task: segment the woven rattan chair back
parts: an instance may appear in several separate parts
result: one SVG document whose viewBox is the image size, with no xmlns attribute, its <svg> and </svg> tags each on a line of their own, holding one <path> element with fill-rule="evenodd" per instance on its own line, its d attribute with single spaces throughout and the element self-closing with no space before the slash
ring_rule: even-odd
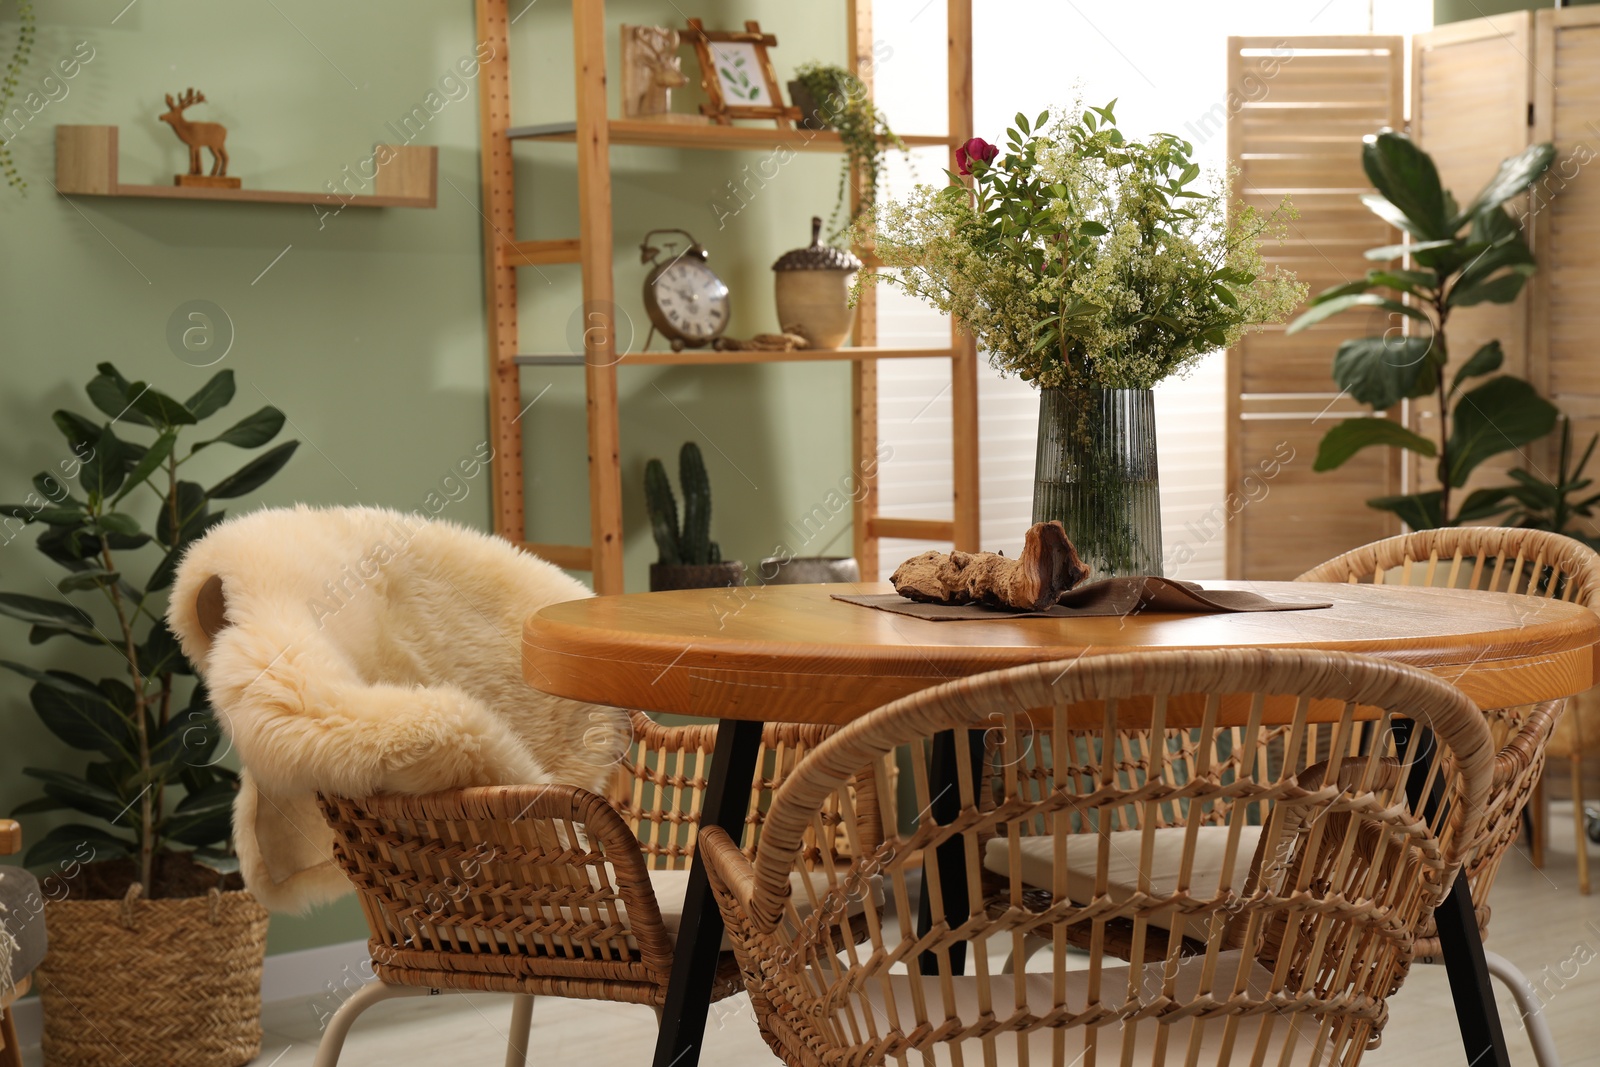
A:
<svg viewBox="0 0 1600 1067">
<path fill-rule="evenodd" d="M 1499 527 L 1461 527 L 1413 532 L 1373 542 L 1340 555 L 1298 576 L 1297 581 L 1391 584 L 1472 589 L 1549 597 L 1575 602 L 1600 610 L 1600 554 L 1572 538 L 1542 530 Z"/>
<path fill-rule="evenodd" d="M 1464 527 L 1419 531 L 1374 542 L 1338 556 L 1301 575 L 1295 580 L 1477 589 L 1568 600 L 1600 611 L 1600 555 L 1580 541 L 1547 531 L 1498 527 Z M 1483 837 L 1465 864 L 1481 932 L 1486 933 L 1490 915 L 1489 896 L 1499 868 L 1521 831 L 1524 812 L 1536 794 L 1544 772 L 1547 745 L 1562 717 L 1567 701 L 1559 700 L 1486 712 L 1498 748 Z M 1421 957 L 1437 960 L 1440 947 L 1430 923 L 1416 949 Z M 1544 812 L 1535 810 L 1543 834 Z"/>
<path fill-rule="evenodd" d="M 792 1065 L 893 1063 L 1354 1064 L 1382 1031 L 1388 997 L 1406 976 L 1418 923 L 1442 897 L 1479 828 L 1491 774 L 1492 742 L 1479 711 L 1452 686 L 1411 668 L 1345 654 L 1241 650 L 1093 657 L 995 672 L 936 687 L 873 712 L 819 746 L 774 797 L 753 864 L 714 828 L 701 845 L 768 1042 Z M 946 826 L 921 818 L 906 827 L 884 823 L 882 844 L 806 883 L 811 900 L 796 901 L 790 879 L 825 803 L 854 769 L 896 754 L 922 812 L 931 804 L 930 747 L 940 731 L 955 731 L 957 752 L 984 733 L 998 795 L 964 765 L 957 778 L 961 813 Z M 924 855 L 950 840 L 962 844 L 972 915 L 953 928 L 941 920 L 922 938 L 908 925 Z M 1195 869 L 1197 832 L 1205 821 L 1227 829 L 1227 872 L 1255 817 L 1264 820 L 1246 877 L 1203 879 Z M 1069 953 L 1065 929 L 1085 922 L 1098 933 L 1115 921 L 1130 924 L 1136 948 L 1128 964 L 1103 951 Z M 1176 847 L 1178 874 L 1165 886 L 1141 872 L 1131 893 L 1111 891 L 1116 862 L 1156 869 L 1156 851 Z M 1097 856 L 1093 892 L 1075 902 L 1067 890 L 1068 852 L 1082 848 Z M 1000 974 L 995 961 L 1042 935 L 1053 946 L 1025 975 Z M 1001 841 L 1010 871 L 996 888 L 1000 908 L 984 903 L 983 853 Z M 953 974 L 948 950 L 957 940 L 971 942 L 972 974 Z M 1050 903 L 1037 907 L 1028 862 L 1045 864 Z M 1048 790 L 1017 770 L 1027 759 L 1054 766 Z M 938 868 L 928 866 L 933 916 L 946 914 Z M 1409 803 L 1405 786 L 1415 779 L 1436 801 L 1422 812 Z M 1273 736 L 1278 739 L 1238 755 L 1234 738 Z M 851 907 L 881 890 L 891 909 Z M 1186 808 L 1183 821 L 1163 824 L 1163 804 Z M 1189 752 L 1167 743 L 1173 729 L 1185 732 Z M 924 952 L 937 962 L 928 974 L 916 965 Z M 1024 849 L 1030 824 L 1042 852 Z M 1146 940 L 1161 948 L 1147 963 Z M 1086 739 L 1097 755 L 1083 764 Z"/>
<path fill-rule="evenodd" d="M 611 799 L 636 836 L 649 869 L 686 871 L 692 862 L 716 738 L 716 725 L 664 725 L 637 711 L 631 712 L 634 743 Z M 764 727 L 751 788 L 743 841 L 746 854 L 753 857 L 773 792 L 792 774 L 799 761 L 838 728 L 824 725 L 768 724 Z M 849 856 L 849 836 L 842 830 L 840 804 L 832 797 L 821 816 L 820 833 L 812 832 L 806 843 L 806 858 L 814 865 L 820 861 L 823 840 L 836 860 Z M 881 817 L 875 779 L 859 775 L 848 787 L 866 847 L 875 848 Z"/>
</svg>

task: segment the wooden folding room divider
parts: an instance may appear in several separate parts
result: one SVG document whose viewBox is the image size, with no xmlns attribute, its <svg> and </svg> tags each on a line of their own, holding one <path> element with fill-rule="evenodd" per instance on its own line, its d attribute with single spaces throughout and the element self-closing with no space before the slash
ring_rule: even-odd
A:
<svg viewBox="0 0 1600 1067">
<path fill-rule="evenodd" d="M 623 511 L 617 369 L 629 366 L 705 366 L 792 361 L 850 361 L 852 369 L 852 472 L 860 480 L 853 504 L 853 549 L 865 577 L 876 579 L 881 537 L 951 541 L 958 549 L 978 549 L 979 532 L 976 353 L 972 338 L 955 329 L 948 347 L 878 348 L 876 305 L 868 289 L 858 313 L 852 348 L 790 352 L 617 352 L 614 327 L 613 233 L 610 146 L 623 145 L 714 150 L 842 151 L 837 132 L 761 127 L 674 125 L 608 117 L 606 89 L 607 27 L 603 0 L 571 0 L 577 93 L 575 121 L 537 126 L 512 126 L 508 0 L 477 0 L 477 38 L 494 50 L 480 72 L 483 227 L 490 365 L 489 392 L 495 532 L 561 566 L 591 572 L 596 593 L 623 592 Z M 878 514 L 878 398 L 877 359 L 935 357 L 950 359 L 953 432 L 952 519 L 889 518 Z M 524 489 L 521 372 L 523 366 L 569 366 L 583 369 L 586 393 L 590 544 L 567 545 L 528 540 Z M 577 237 L 517 239 L 512 144 L 518 140 L 576 143 L 579 216 Z M 582 271 L 583 352 L 524 354 L 519 347 L 518 268 L 573 263 Z M 946 134 L 903 137 L 907 146 L 959 146 L 972 135 L 971 0 L 946 0 L 949 125 Z M 871 89 L 873 44 L 870 0 L 845 0 L 849 68 Z"/>
<path fill-rule="evenodd" d="M 1450 316 L 1452 369 L 1491 338 L 1502 342 L 1505 373 L 1524 377 L 1571 419 L 1578 448 L 1600 428 L 1600 371 L 1592 353 L 1600 294 L 1600 185 L 1587 174 L 1600 148 L 1600 9 L 1583 7 L 1509 13 L 1440 26 L 1410 41 L 1410 121 L 1401 100 L 1406 48 L 1398 36 L 1229 39 L 1229 157 L 1239 161 L 1243 199 L 1265 205 L 1288 193 L 1301 213 L 1286 248 L 1269 256 L 1299 271 L 1314 293 L 1365 273 L 1364 249 L 1401 240 L 1399 234 L 1362 208 L 1357 197 L 1371 188 L 1360 168 L 1361 138 L 1383 127 L 1406 130 L 1435 159 L 1443 185 L 1464 199 L 1483 187 L 1503 159 L 1544 140 L 1556 144 L 1556 162 L 1531 192 L 1507 205 L 1522 218 L 1540 268 L 1515 302 L 1459 308 Z M 1267 495 L 1240 510 L 1228 524 L 1228 574 L 1251 579 L 1284 579 L 1348 549 L 1400 531 L 1394 516 L 1365 507 L 1366 498 L 1394 492 L 1426 490 L 1436 484 L 1432 464 L 1371 448 L 1333 472 L 1315 473 L 1310 468 L 1320 437 L 1340 419 L 1367 411 L 1337 393 L 1329 368 L 1340 340 L 1400 327 L 1400 319 L 1344 314 L 1289 338 L 1279 327 L 1248 337 L 1228 355 L 1228 489 L 1234 493 L 1261 460 L 1281 462 Z M 1552 471 L 1554 437 L 1490 459 L 1467 486 L 1505 482 L 1508 468 Z M 1437 408 L 1431 398 L 1388 413 L 1428 436 Z"/>
</svg>

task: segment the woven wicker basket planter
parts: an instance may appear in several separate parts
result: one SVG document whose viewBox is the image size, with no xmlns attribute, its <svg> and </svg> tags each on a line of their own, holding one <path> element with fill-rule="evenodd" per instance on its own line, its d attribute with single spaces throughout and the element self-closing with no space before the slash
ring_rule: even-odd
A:
<svg viewBox="0 0 1600 1067">
<path fill-rule="evenodd" d="M 49 903 L 44 910 L 50 951 L 37 973 L 44 1018 L 42 1046 L 46 1067 L 240 1067 L 260 1054 L 261 979 L 269 913 L 246 891 L 213 892 L 208 896 L 153 900 L 136 899 L 137 885 L 124 900 L 64 900 Z"/>
</svg>

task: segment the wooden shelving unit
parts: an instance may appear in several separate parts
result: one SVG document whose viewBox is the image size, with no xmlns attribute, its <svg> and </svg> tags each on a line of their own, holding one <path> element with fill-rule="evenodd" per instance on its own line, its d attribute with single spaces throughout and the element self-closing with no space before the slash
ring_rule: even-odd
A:
<svg viewBox="0 0 1600 1067">
<path fill-rule="evenodd" d="M 120 181 L 118 158 L 118 126 L 61 125 L 56 127 L 56 191 L 60 194 L 188 200 L 227 201 L 331 206 L 436 208 L 437 198 L 437 148 L 430 146 L 389 146 L 393 157 L 377 168 L 373 182 L 376 194 L 341 196 L 323 192 L 279 191 L 250 188 L 215 188 L 125 184 Z"/>
<path fill-rule="evenodd" d="M 477 39 L 493 47 L 492 58 L 481 67 L 482 196 L 490 367 L 490 428 L 496 456 L 492 467 L 495 532 L 563 567 L 592 571 L 596 593 L 623 592 L 622 501 L 617 376 L 621 367 L 742 365 L 778 362 L 850 361 L 852 378 L 852 463 L 861 487 L 853 504 L 853 550 L 865 576 L 877 574 L 879 539 L 895 537 L 950 541 L 960 549 L 976 550 L 979 540 L 976 349 L 970 337 L 954 329 L 948 348 L 878 348 L 876 302 L 870 289 L 862 297 L 851 348 L 788 353 L 695 351 L 616 354 L 609 320 L 586 331 L 583 354 L 529 354 L 518 351 L 517 268 L 572 263 L 581 270 L 584 307 L 612 308 L 614 296 L 610 147 L 614 144 L 696 150 L 766 150 L 781 146 L 796 151 L 839 152 L 843 147 L 837 133 L 765 126 L 684 126 L 608 117 L 606 94 L 604 0 L 572 0 L 577 112 L 574 121 L 533 126 L 512 125 L 508 0 L 477 0 Z M 951 360 L 953 419 L 953 519 L 894 519 L 878 515 L 878 359 L 931 357 Z M 581 366 L 586 386 L 591 540 L 589 545 L 560 545 L 526 541 L 520 374 L 522 366 Z M 576 238 L 516 239 L 513 141 L 572 142 L 577 158 L 579 232 Z M 951 153 L 972 135 L 971 0 L 947 0 L 948 131 L 943 135 L 903 137 L 908 146 L 945 146 Z M 871 0 L 846 0 L 849 67 L 871 89 Z"/>
</svg>

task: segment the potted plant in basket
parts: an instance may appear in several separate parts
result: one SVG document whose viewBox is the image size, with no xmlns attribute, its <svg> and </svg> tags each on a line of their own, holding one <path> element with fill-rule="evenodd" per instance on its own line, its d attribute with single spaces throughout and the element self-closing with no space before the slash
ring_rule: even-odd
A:
<svg viewBox="0 0 1600 1067">
<path fill-rule="evenodd" d="M 1230 215 L 1227 184 L 1201 192 L 1191 143 L 1167 133 L 1129 141 L 1116 126 L 1112 105 L 1040 114 L 1032 123 L 1020 112 L 1007 135 L 1007 153 L 976 137 L 956 151 L 957 170 L 942 190 L 920 185 L 907 201 L 886 204 L 857 223 L 855 237 L 893 271 L 862 276 L 864 282 L 886 279 L 948 314 L 969 330 L 1000 372 L 1018 375 L 1042 390 L 1032 521 L 1060 520 L 1093 577 L 1161 574 L 1162 558 L 1152 386 L 1236 341 L 1247 329 L 1283 320 L 1303 297 L 1304 288 L 1289 271 L 1264 267 L 1258 246 L 1283 231 L 1291 212 L 1285 201 L 1266 215 L 1241 204 Z"/>
<path fill-rule="evenodd" d="M 720 546 L 709 537 L 711 506 L 709 482 L 700 449 L 692 442 L 686 442 L 679 451 L 679 478 L 684 500 L 683 519 L 680 527 L 676 500 L 664 467 L 659 459 L 650 459 L 645 470 L 646 503 L 660 559 L 650 567 L 650 590 L 660 590 L 738 586 L 745 570 L 741 561 L 722 561 Z"/>
<path fill-rule="evenodd" d="M 225 369 L 182 402 L 102 364 L 86 390 L 103 421 L 62 409 L 52 416 L 70 451 L 57 467 L 34 476 L 34 491 L 23 503 L 0 505 L 0 527 L 9 541 L 30 524 L 42 526 L 37 550 L 65 571 L 55 598 L 0 592 L 0 614 L 27 624 L 29 645 L 66 638 L 90 647 L 81 660 L 104 659 L 112 671 L 97 681 L 82 674 L 0 658 L 0 666 L 32 681 L 31 705 L 52 734 L 90 758 L 80 774 L 30 767 L 23 772 L 42 783 L 43 796 L 16 809 L 17 814 L 68 808 L 93 820 L 59 825 L 36 841 L 25 856 L 29 866 L 50 868 L 45 916 L 51 951 L 38 973 L 45 1014 L 44 1053 L 49 1063 L 125 1063 L 135 1067 L 238 1067 L 260 1052 L 260 981 L 268 915 L 227 867 L 237 773 L 219 765 L 220 730 L 201 684 L 163 620 L 162 597 L 186 548 L 224 517 L 212 504 L 256 491 L 289 461 L 299 442 L 280 443 L 208 487 L 186 478 L 185 466 L 199 453 L 221 446 L 258 450 L 278 436 L 286 417 L 270 405 L 191 444 L 197 426 L 232 402 L 234 373 Z M 146 557 L 147 577 L 135 578 L 135 554 Z M 118 430 L 148 437 L 146 444 L 123 438 Z M 153 522 L 135 515 L 153 506 Z"/>
</svg>

